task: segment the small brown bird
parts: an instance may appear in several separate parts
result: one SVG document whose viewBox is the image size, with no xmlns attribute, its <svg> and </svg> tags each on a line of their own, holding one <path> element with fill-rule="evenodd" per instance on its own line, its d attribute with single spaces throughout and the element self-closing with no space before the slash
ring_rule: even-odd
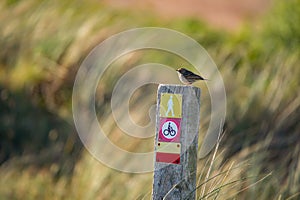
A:
<svg viewBox="0 0 300 200">
<path fill-rule="evenodd" d="M 207 80 L 200 76 L 184 68 L 180 68 L 176 70 L 178 73 L 179 78 L 182 83 L 189 85 L 197 81 L 202 80 Z"/>
</svg>

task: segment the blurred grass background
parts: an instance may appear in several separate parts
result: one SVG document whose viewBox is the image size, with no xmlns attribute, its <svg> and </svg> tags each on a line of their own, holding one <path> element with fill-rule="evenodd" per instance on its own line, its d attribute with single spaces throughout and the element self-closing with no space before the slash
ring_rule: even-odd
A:
<svg viewBox="0 0 300 200">
<path fill-rule="evenodd" d="M 215 159 L 209 157 L 198 162 L 198 185 L 204 182 L 205 175 L 212 177 L 219 174 L 204 188 L 198 187 L 198 197 L 204 194 L 212 194 L 209 198 L 229 199 L 300 199 L 300 89 L 299 85 L 300 69 L 300 0 L 273 1 L 272 6 L 255 24 L 246 22 L 240 30 L 233 32 L 217 28 L 195 18 L 162 19 L 153 13 L 147 14 L 108 6 L 97 1 L 64 1 L 8 0 L 0 2 L 0 135 L 0 199 L 149 199 L 151 195 L 152 174 L 126 174 L 111 169 L 98 162 L 86 152 L 78 138 L 73 124 L 71 96 L 74 78 L 81 63 L 93 47 L 113 34 L 135 27 L 152 26 L 165 27 L 180 31 L 197 40 L 209 53 L 216 63 L 224 79 L 227 96 L 227 113 L 225 134 Z M 135 142 L 128 147 L 131 138 L 122 138 L 122 134 L 113 121 L 110 111 L 110 99 L 114 84 L 123 73 L 140 63 L 157 62 L 176 67 L 185 61 L 156 52 L 135 52 L 127 60 L 114 63 L 113 74 L 108 71 L 98 88 L 96 107 L 101 116 L 98 120 L 112 125 L 107 128 L 110 138 L 121 147 L 126 146 L 132 151 L 152 151 L 153 140 Z M 138 114 L 141 109 L 147 113 L 150 106 L 155 103 L 156 85 L 147 85 L 136 91 L 133 97 L 130 112 L 139 123 L 144 124 L 150 119 Z M 209 122 L 209 100 L 205 95 L 204 87 L 201 114 L 201 133 L 205 132 Z M 212 169 L 208 175 L 208 164 L 212 161 Z M 136 103 L 136 99 L 142 100 L 146 106 Z"/>
</svg>

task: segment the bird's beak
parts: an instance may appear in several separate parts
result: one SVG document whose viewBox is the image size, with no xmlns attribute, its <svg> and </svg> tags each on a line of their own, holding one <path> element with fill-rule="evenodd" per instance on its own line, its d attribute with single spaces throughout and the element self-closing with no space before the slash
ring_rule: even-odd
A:
<svg viewBox="0 0 300 200">
<path fill-rule="evenodd" d="M 177 73 L 179 70 L 180 69 L 176 69 Z"/>
</svg>

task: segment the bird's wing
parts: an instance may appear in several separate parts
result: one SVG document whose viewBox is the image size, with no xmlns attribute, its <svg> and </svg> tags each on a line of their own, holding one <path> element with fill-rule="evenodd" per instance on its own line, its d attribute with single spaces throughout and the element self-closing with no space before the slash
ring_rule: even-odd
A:
<svg viewBox="0 0 300 200">
<path fill-rule="evenodd" d="M 186 74 L 190 79 L 199 80 L 206 80 L 204 78 L 200 76 L 195 74 L 192 72 L 187 70 L 186 73 Z"/>
</svg>

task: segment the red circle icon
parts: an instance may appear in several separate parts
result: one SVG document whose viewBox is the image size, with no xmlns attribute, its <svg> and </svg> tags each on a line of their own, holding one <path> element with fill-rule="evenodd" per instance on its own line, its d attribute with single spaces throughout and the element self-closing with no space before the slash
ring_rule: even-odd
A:
<svg viewBox="0 0 300 200">
<path fill-rule="evenodd" d="M 160 124 L 159 137 L 159 141 L 170 142 L 179 142 L 180 140 L 180 123 L 181 119 L 177 118 L 160 118 Z"/>
</svg>

